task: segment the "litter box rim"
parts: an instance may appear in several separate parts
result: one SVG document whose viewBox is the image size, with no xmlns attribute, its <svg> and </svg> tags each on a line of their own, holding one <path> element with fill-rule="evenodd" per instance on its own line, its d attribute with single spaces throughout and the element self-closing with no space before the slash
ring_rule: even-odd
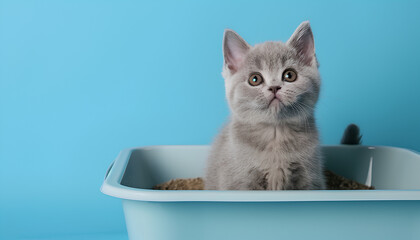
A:
<svg viewBox="0 0 420 240">
<path fill-rule="evenodd" d="M 111 164 L 107 171 L 105 178 L 101 187 L 101 192 L 107 195 L 123 199 L 131 200 L 155 202 L 311 202 L 352 201 L 420 201 L 420 189 L 396 190 L 293 190 L 271 191 L 247 191 L 229 190 L 225 191 L 211 190 L 163 190 L 143 189 L 130 187 L 120 184 L 132 152 L 135 150 L 147 150 L 161 148 L 199 148 L 208 149 L 210 145 L 154 145 L 123 149 Z M 353 148 L 376 149 L 392 149 L 400 151 L 405 151 L 420 159 L 420 154 L 412 150 L 397 147 L 383 146 L 366 146 L 326 145 L 322 145 L 321 148 Z"/>
</svg>

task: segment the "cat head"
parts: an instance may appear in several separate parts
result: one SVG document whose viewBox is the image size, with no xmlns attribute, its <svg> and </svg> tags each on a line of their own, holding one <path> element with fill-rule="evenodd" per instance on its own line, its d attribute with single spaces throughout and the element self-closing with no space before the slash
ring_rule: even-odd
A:
<svg viewBox="0 0 420 240">
<path fill-rule="evenodd" d="M 313 36 L 309 22 L 303 22 L 296 30 L 287 42 L 267 42 L 251 46 L 233 30 L 225 30 L 223 44 L 224 64 L 223 75 L 225 79 L 226 96 L 234 118 L 242 121 L 254 123 L 275 123 L 305 119 L 313 116 L 313 111 L 319 95 L 320 79 L 315 52 Z"/>
</svg>

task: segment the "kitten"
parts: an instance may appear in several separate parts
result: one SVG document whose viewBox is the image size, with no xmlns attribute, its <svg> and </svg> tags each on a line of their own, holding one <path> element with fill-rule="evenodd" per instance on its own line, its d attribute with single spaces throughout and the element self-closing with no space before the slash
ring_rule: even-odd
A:
<svg viewBox="0 0 420 240">
<path fill-rule="evenodd" d="M 212 146 L 207 165 L 205 180 L 205 189 L 222 190 L 266 190 L 315 189 L 325 189 L 322 159 L 319 148 L 318 134 L 314 117 L 314 108 L 319 95 L 320 85 L 320 77 L 315 53 L 313 36 L 309 22 L 303 22 L 296 30 L 286 43 L 278 42 L 267 42 L 251 46 L 232 30 L 225 30 L 223 44 L 224 64 L 223 75 L 225 79 L 226 95 L 231 112 L 230 120 L 218 136 Z"/>
</svg>

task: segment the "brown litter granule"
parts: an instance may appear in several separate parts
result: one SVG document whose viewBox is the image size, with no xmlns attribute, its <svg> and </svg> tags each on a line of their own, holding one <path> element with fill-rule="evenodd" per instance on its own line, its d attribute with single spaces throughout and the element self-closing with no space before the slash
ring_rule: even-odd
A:
<svg viewBox="0 0 420 240">
<path fill-rule="evenodd" d="M 375 188 L 372 186 L 370 187 L 366 185 L 357 182 L 353 180 L 348 179 L 334 173 L 331 171 L 327 170 L 324 172 L 327 184 L 327 189 L 330 190 L 372 190 Z"/>
<path fill-rule="evenodd" d="M 154 187 L 154 189 L 159 190 L 203 190 L 204 188 L 204 184 L 202 178 L 190 178 L 188 179 L 173 179 L 167 182 L 158 185 Z"/>
<path fill-rule="evenodd" d="M 371 190 L 375 187 L 370 187 L 352 180 L 343 177 L 332 172 L 333 171 L 326 170 L 324 173 L 326 178 L 327 186 L 327 190 Z M 203 178 L 189 178 L 187 179 L 173 179 L 169 181 L 155 186 L 153 189 L 158 190 L 203 190 L 204 188 Z"/>
</svg>

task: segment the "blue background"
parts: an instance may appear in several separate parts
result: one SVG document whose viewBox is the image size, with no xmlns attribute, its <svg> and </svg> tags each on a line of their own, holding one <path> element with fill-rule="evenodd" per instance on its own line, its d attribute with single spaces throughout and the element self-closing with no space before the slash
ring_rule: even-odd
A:
<svg viewBox="0 0 420 240">
<path fill-rule="evenodd" d="M 26 238 L 75 239 L 124 239 L 125 225 L 120 201 L 100 193 L 99 189 L 108 166 L 121 149 L 136 146 L 160 144 L 209 144 L 229 114 L 225 99 L 223 80 L 221 76 L 222 62 L 221 44 L 224 28 L 233 28 L 251 44 L 269 40 L 287 40 L 297 26 L 304 20 L 310 20 L 315 37 L 316 49 L 323 81 L 322 92 L 317 111 L 317 117 L 323 144 L 337 144 L 345 127 L 351 121 L 360 125 L 364 136 L 364 144 L 400 146 L 420 151 L 420 115 L 418 95 L 420 87 L 419 66 L 420 46 L 420 4 L 408 1 L 345 1 L 338 3 L 334 1 L 127 1 L 0 1 L 0 239 Z"/>
</svg>

